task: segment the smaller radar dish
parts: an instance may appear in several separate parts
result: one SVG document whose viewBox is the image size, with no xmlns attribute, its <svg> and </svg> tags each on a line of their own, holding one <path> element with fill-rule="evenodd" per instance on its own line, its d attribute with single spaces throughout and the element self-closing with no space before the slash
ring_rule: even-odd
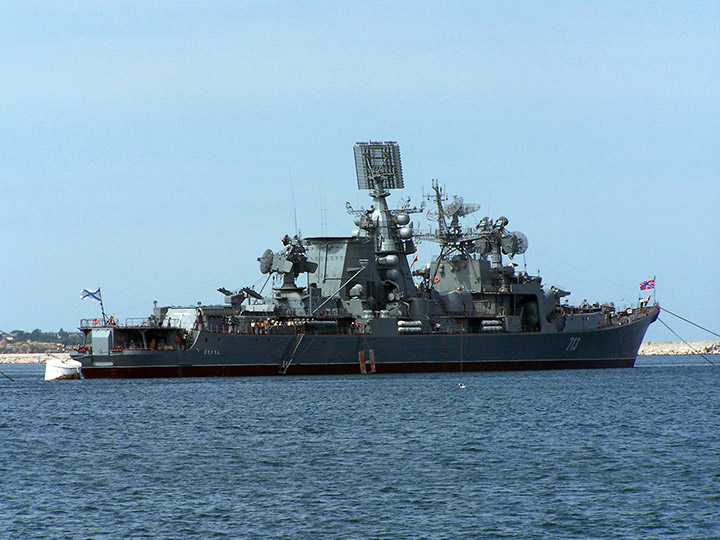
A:
<svg viewBox="0 0 720 540">
<path fill-rule="evenodd" d="M 458 196 L 454 196 L 452 201 L 445 205 L 444 209 L 446 214 L 453 217 L 462 217 L 470 214 L 480 209 L 480 205 L 475 203 L 465 203 L 462 197 Z"/>
<path fill-rule="evenodd" d="M 477 211 L 480 209 L 480 205 L 476 203 L 466 203 L 462 205 L 461 212 L 460 216 L 461 215 L 465 216 Z"/>
<path fill-rule="evenodd" d="M 506 236 L 502 236 L 501 245 L 503 253 L 510 256 L 511 258 L 515 255 L 525 253 L 528 247 L 528 241 L 525 235 L 518 231 L 513 232 L 506 232 Z"/>
<path fill-rule="evenodd" d="M 256 259 L 260 262 L 260 272 L 263 274 L 268 274 L 272 266 L 274 257 L 273 251 L 267 248 L 260 258 Z"/>
<path fill-rule="evenodd" d="M 521 231 L 516 231 L 511 234 L 516 238 L 516 254 L 522 254 L 526 252 L 528 248 L 528 239 Z"/>
<path fill-rule="evenodd" d="M 445 213 L 451 216 L 455 216 L 456 214 L 463 215 L 458 213 L 462 210 L 464 199 L 459 196 L 454 196 L 451 202 L 445 204 Z"/>
</svg>

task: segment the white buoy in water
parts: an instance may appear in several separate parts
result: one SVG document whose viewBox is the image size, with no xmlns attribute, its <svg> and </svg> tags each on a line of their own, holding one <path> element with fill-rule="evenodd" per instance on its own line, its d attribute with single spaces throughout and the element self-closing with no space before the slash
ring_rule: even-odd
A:
<svg viewBox="0 0 720 540">
<path fill-rule="evenodd" d="M 82 364 L 76 360 L 56 358 L 52 357 L 46 363 L 45 380 L 81 379 L 80 369 Z"/>
<path fill-rule="evenodd" d="M 458 383 L 458 387 L 462 389 L 466 388 L 465 384 L 461 383 Z"/>
</svg>

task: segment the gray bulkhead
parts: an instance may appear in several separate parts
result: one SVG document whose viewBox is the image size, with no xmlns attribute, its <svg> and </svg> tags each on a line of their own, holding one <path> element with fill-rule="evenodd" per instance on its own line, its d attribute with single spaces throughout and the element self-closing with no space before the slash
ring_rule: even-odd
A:
<svg viewBox="0 0 720 540">
<path fill-rule="evenodd" d="M 332 315 L 340 315 L 343 310 L 356 317 L 360 317 L 363 311 L 386 309 L 387 299 L 386 281 L 381 274 L 384 269 L 376 257 L 374 239 L 367 237 L 321 237 L 305 239 L 308 260 L 318 263 L 316 271 L 308 274 L 309 285 L 313 293 L 313 304 L 317 305 L 335 293 L 337 299 L 326 303 L 323 309 L 340 309 Z M 416 294 L 406 258 L 400 255 L 392 261 L 399 272 L 401 278 L 395 281 L 406 297 Z"/>
</svg>

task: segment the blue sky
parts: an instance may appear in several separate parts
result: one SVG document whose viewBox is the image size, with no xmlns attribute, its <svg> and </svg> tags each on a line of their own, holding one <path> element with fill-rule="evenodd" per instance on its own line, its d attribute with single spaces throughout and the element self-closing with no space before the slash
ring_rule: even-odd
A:
<svg viewBox="0 0 720 540">
<path fill-rule="evenodd" d="M 639 281 L 657 276 L 657 300 L 670 310 L 716 331 L 720 330 L 718 271 L 720 264 L 720 4 L 695 2 L 448 2 L 200 2 L 0 2 L 0 245 L 0 329 L 75 329 L 81 317 L 96 316 L 97 304 L 79 299 L 79 289 L 102 287 L 106 309 L 121 318 L 147 316 L 155 299 L 161 304 L 212 303 L 223 301 L 216 288 L 249 286 L 260 278 L 256 258 L 267 248 L 279 249 L 281 236 L 294 232 L 294 207 L 302 235 L 320 235 L 326 208 L 328 233 L 345 236 L 354 226 L 343 205 L 369 205 L 369 198 L 356 190 L 352 146 L 357 140 L 397 140 L 401 147 L 406 188 L 402 194 L 418 202 L 434 177 L 452 193 L 483 205 L 470 224 L 484 215 L 509 217 L 511 229 L 525 232 L 531 245 L 520 266 L 572 292 L 572 301 L 614 301 L 620 305 L 637 301 Z M 687 340 L 713 338 L 666 315 L 662 318 Z M 676 339 L 658 323 L 646 336 L 654 340 Z M 435 251 L 429 244 L 420 251 L 427 257 Z"/>
</svg>

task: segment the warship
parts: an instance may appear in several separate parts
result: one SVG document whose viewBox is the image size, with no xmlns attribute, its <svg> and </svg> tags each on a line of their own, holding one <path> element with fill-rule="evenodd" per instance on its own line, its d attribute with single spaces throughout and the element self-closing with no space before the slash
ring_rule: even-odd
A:
<svg viewBox="0 0 720 540">
<path fill-rule="evenodd" d="M 394 142 L 356 143 L 354 150 L 358 189 L 368 191 L 372 201 L 368 209 L 345 205 L 356 227 L 350 236 L 291 237 L 285 234 L 279 251 L 267 250 L 258 258 L 260 273 L 273 280 L 268 294 L 248 286 L 237 289 L 218 288 L 225 302 L 217 305 L 155 306 L 148 318 L 117 321 L 112 317 L 80 321 L 85 343 L 72 353 L 84 378 L 108 378 L 339 374 L 632 367 L 648 326 L 659 316 L 659 306 L 641 302 L 637 307 L 616 310 L 612 303 L 571 305 L 563 298 L 570 293 L 542 283 L 542 278 L 519 270 L 512 258 L 528 250 L 526 235 L 508 229 L 509 219 L 486 217 L 468 228 L 462 219 L 480 208 L 457 197 L 449 197 L 436 180 L 418 208 L 407 199 L 391 210 L 387 203 L 390 192 L 404 187 L 399 146 Z M 418 265 L 417 242 L 436 242 L 440 253 L 425 265 Z M 433 226 L 424 232 L 411 221 L 411 215 L 423 212 Z"/>
</svg>

